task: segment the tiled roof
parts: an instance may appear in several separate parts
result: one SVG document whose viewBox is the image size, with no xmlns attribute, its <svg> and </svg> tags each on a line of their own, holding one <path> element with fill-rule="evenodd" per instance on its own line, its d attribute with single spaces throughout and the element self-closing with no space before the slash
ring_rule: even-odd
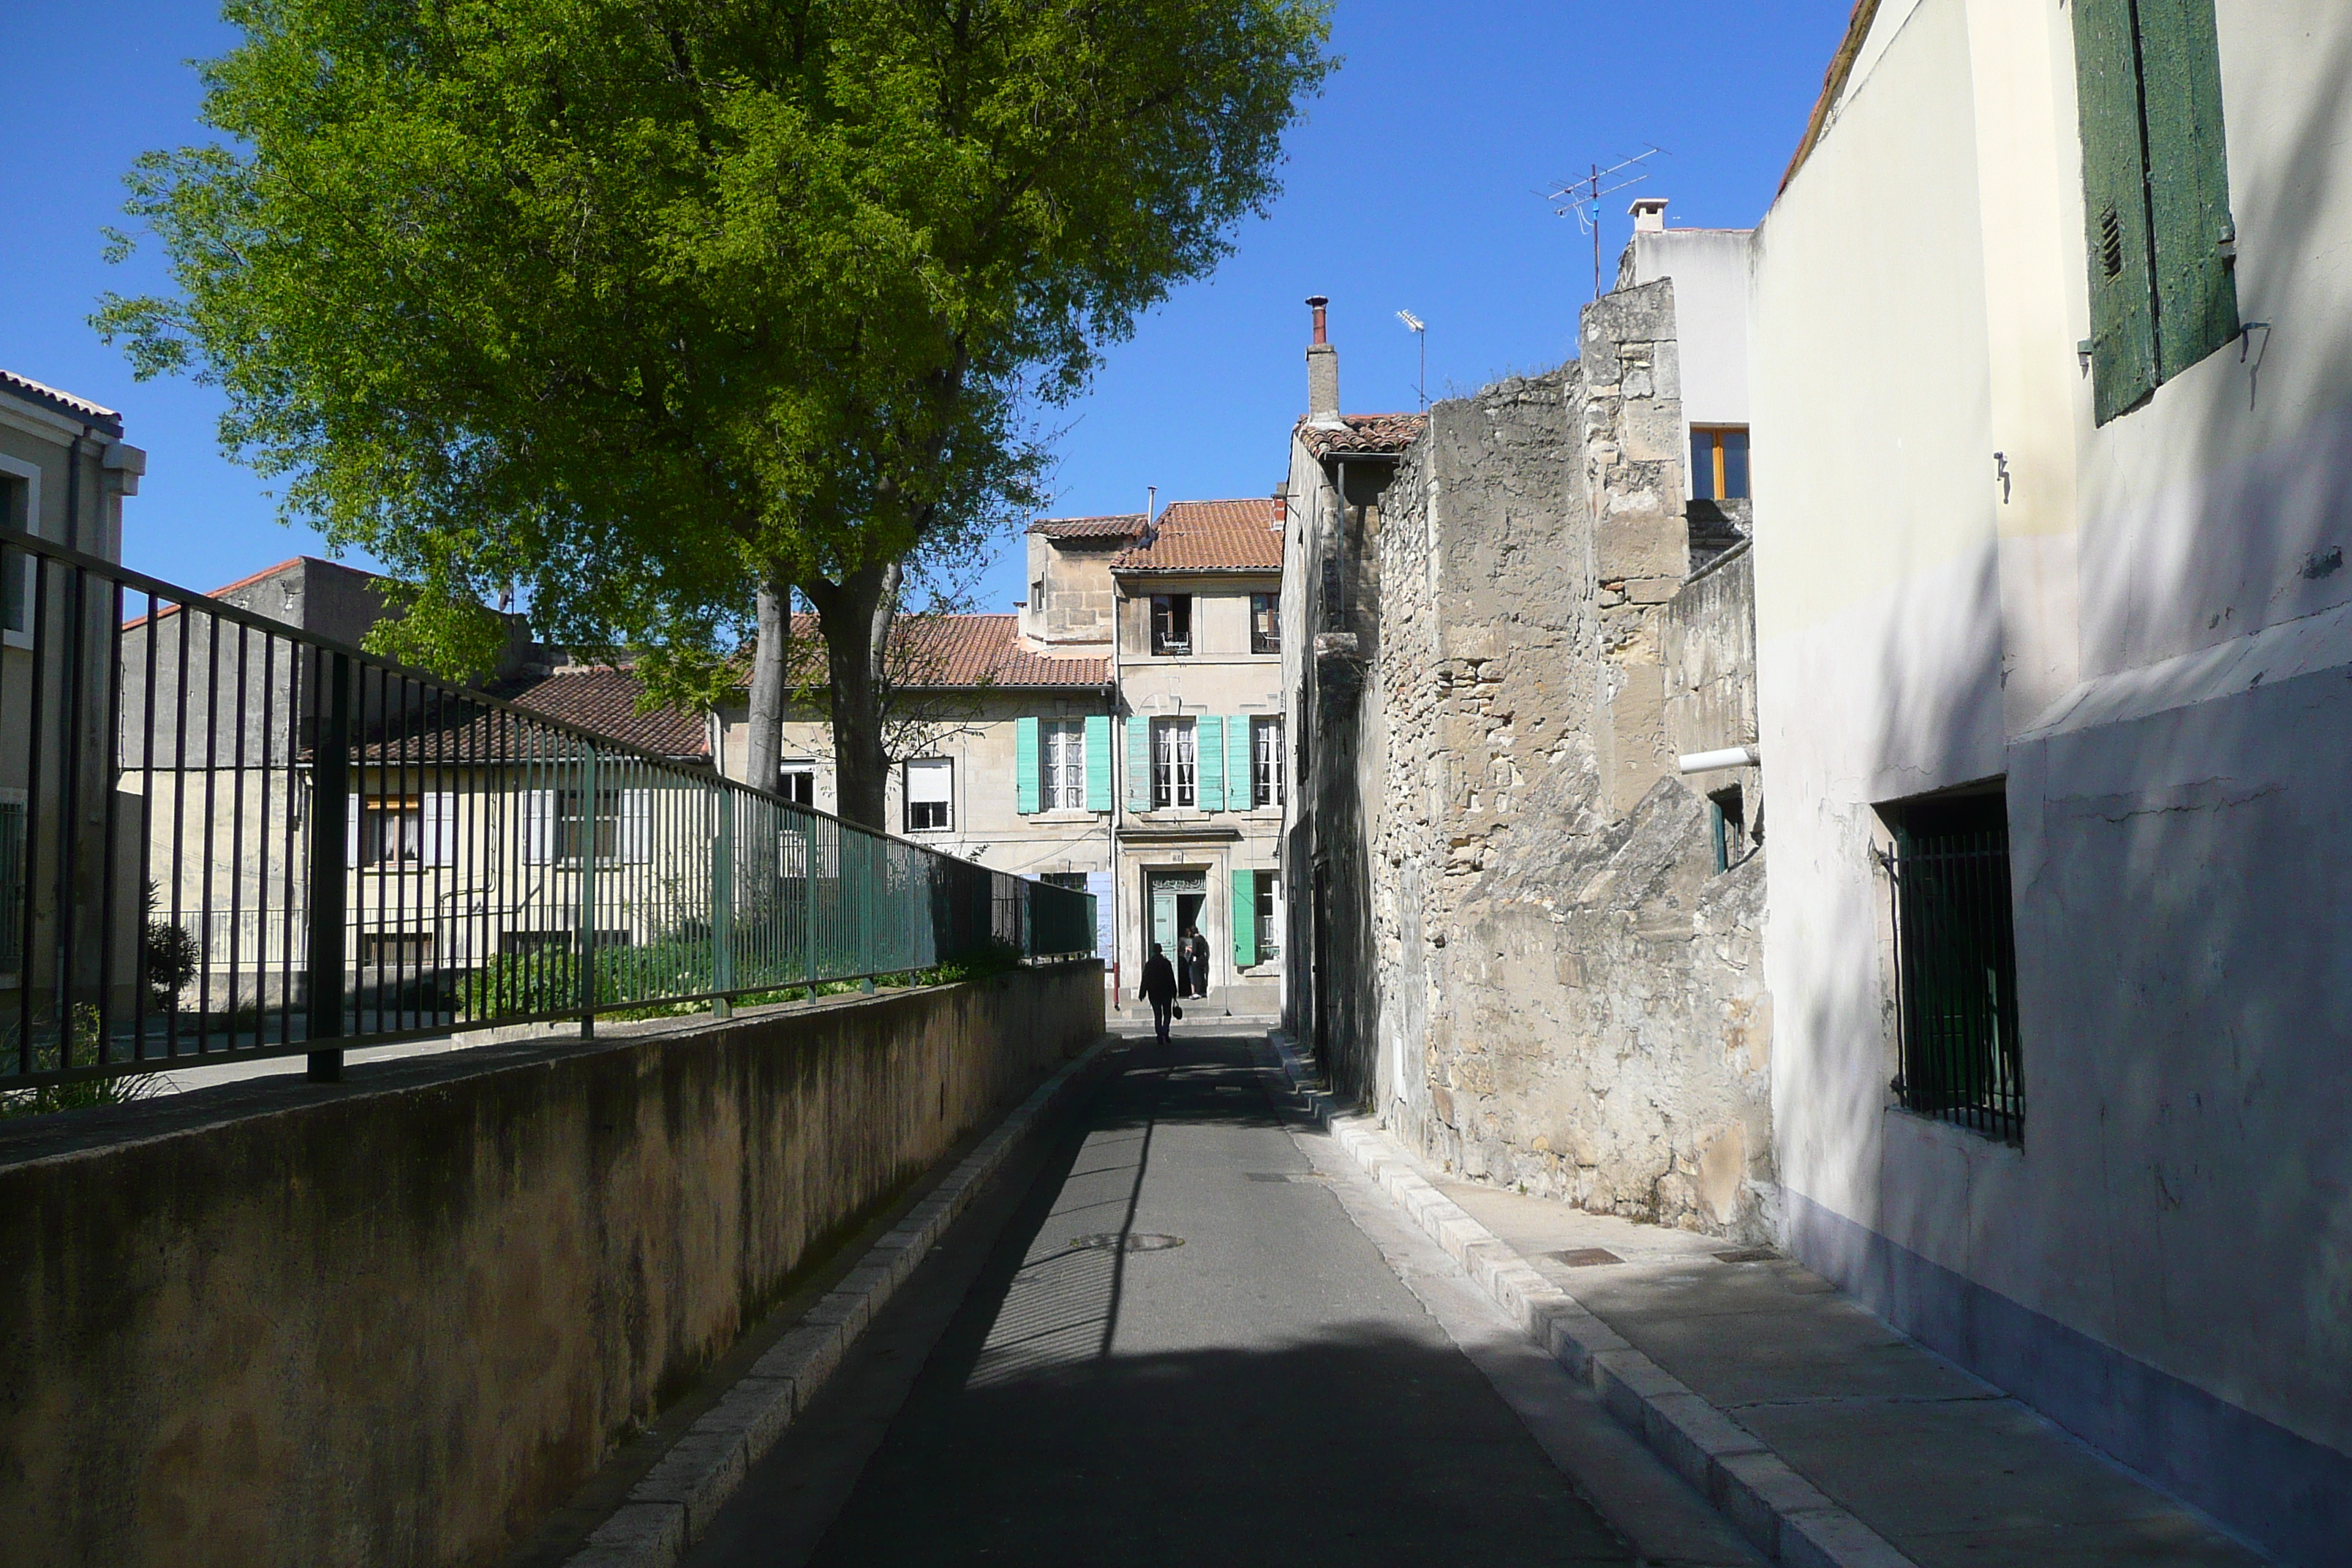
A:
<svg viewBox="0 0 2352 1568">
<path fill-rule="evenodd" d="M 120 413 L 90 401 L 0 369 L 0 390 L 55 413 L 80 418 L 105 428 L 110 435 L 119 437 L 122 434 Z"/>
<path fill-rule="evenodd" d="M 666 757 L 706 760 L 711 755 L 707 727 L 700 714 L 673 708 L 637 710 L 645 689 L 633 670 L 606 666 L 568 668 L 502 683 L 497 692 L 517 706 Z"/>
<path fill-rule="evenodd" d="M 1150 532 L 1113 560 L 1113 569 L 1120 572 L 1280 571 L 1283 540 L 1276 526 L 1274 504 L 1270 497 L 1246 500 L 1175 502 L 1163 509 Z"/>
<path fill-rule="evenodd" d="M 1855 0 L 1845 35 L 1825 72 L 1824 81 L 1798 146 L 1777 190 L 1784 193 L 1822 138 L 1843 92 L 1876 16 L 1880 0 Z"/>
<path fill-rule="evenodd" d="M 1146 517 L 1139 513 L 1105 516 L 1041 520 L 1030 525 L 1029 532 L 1058 539 L 1129 539 L 1140 535 L 1146 525 Z"/>
<path fill-rule="evenodd" d="M 1007 613 L 909 616 L 895 625 L 894 679 L 908 687 L 938 689 L 1100 687 L 1110 679 L 1109 658 L 1040 653 L 1021 646 L 1018 616 Z M 824 655 L 820 624 L 814 615 L 796 614 L 792 620 L 793 663 L 800 681 L 824 685 Z M 735 667 L 748 678 L 749 650 L 736 655 Z"/>
<path fill-rule="evenodd" d="M 1426 428 L 1427 416 L 1417 414 L 1342 415 L 1343 427 L 1323 427 L 1301 419 L 1298 429 L 1311 454 L 1318 458 L 1336 454 L 1359 453 L 1401 453 Z"/>
</svg>

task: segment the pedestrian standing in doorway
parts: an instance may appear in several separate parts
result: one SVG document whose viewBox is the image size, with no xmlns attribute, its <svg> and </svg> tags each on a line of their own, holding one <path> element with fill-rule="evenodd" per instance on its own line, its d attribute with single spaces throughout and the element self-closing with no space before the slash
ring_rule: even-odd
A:
<svg viewBox="0 0 2352 1568">
<path fill-rule="evenodd" d="M 1190 962 L 1192 986 L 1194 995 L 1205 999 L 1209 987 L 1209 949 L 1204 936 L 1196 928 L 1191 934 L 1187 956 Z"/>
<path fill-rule="evenodd" d="M 1154 942 L 1142 973 L 1139 989 L 1152 1007 L 1157 1040 L 1162 1046 L 1170 1042 L 1171 1015 L 1178 989 L 1174 971 L 1160 944 Z"/>
</svg>

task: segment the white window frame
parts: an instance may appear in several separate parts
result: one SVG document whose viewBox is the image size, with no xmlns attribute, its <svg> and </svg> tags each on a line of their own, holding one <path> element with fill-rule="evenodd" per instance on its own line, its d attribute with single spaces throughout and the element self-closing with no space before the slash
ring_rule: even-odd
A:
<svg viewBox="0 0 2352 1568">
<path fill-rule="evenodd" d="M 0 454 L 0 474 L 25 480 L 26 492 L 26 531 L 41 538 L 41 472 L 38 466 Z M 26 607 L 26 625 L 21 630 L 0 626 L 0 645 L 28 649 L 33 645 L 32 630 L 35 619 L 32 592 L 33 558 L 20 553 L 9 567 L 18 574 L 23 604 Z"/>
<path fill-rule="evenodd" d="M 1198 800 L 1197 720 L 1187 717 L 1154 720 L 1151 731 L 1154 809 L 1195 809 Z"/>
<path fill-rule="evenodd" d="M 954 821 L 954 760 L 946 756 L 909 760 L 902 764 L 903 817 L 908 833 L 952 831 Z M 916 820 L 917 806 L 939 805 L 940 821 L 918 825 Z M 917 794 L 917 778 L 938 776 L 940 793 L 933 795 L 928 784 L 922 795 Z"/>
<path fill-rule="evenodd" d="M 815 801 L 815 767 L 813 762 L 801 761 L 781 763 L 777 791 L 789 802 L 814 809 Z M 804 801 L 796 799 L 790 781 L 804 778 L 807 782 L 805 791 L 807 797 Z"/>
<path fill-rule="evenodd" d="M 1280 716 L 1251 718 L 1251 800 L 1253 809 L 1280 809 L 1284 805 L 1284 719 Z"/>
<path fill-rule="evenodd" d="M 1084 720 L 1041 720 L 1042 808 L 1048 811 L 1061 810 L 1082 811 L 1086 809 L 1087 779 Z"/>
</svg>

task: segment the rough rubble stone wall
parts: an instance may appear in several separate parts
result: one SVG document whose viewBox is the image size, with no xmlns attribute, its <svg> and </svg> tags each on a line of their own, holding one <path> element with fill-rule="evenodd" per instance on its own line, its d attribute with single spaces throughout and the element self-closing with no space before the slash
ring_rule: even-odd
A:
<svg viewBox="0 0 2352 1568">
<path fill-rule="evenodd" d="M 1744 626 L 1717 629 L 1717 617 L 1748 615 L 1744 599 L 1717 585 L 1687 598 L 1670 285 L 1653 285 L 1590 314 L 1583 362 L 1438 405 L 1388 492 L 1379 545 L 1382 637 L 1376 659 L 1385 771 L 1370 862 L 1382 1113 L 1432 1158 L 1474 1176 L 1593 1209 L 1742 1238 L 1765 1238 L 1773 1211 L 1769 1113 L 1769 1013 L 1760 963 L 1762 856 L 1716 875 L 1707 802 L 1675 773 L 1673 742 L 1698 671 L 1711 709 L 1738 704 Z"/>
</svg>

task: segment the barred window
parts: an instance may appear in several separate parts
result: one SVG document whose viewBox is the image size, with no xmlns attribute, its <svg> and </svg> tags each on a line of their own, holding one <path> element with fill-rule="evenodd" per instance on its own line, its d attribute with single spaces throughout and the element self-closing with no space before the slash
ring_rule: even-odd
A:
<svg viewBox="0 0 2352 1568">
<path fill-rule="evenodd" d="M 1900 1070 L 1895 1088 L 1905 1109 L 2011 1142 L 2021 1141 L 2026 1103 L 2021 1058 L 2009 840 L 2004 795 L 1987 795 L 1913 802 L 1884 809 L 1893 826 L 1894 848 L 1882 856 L 1892 887 Z"/>
</svg>

